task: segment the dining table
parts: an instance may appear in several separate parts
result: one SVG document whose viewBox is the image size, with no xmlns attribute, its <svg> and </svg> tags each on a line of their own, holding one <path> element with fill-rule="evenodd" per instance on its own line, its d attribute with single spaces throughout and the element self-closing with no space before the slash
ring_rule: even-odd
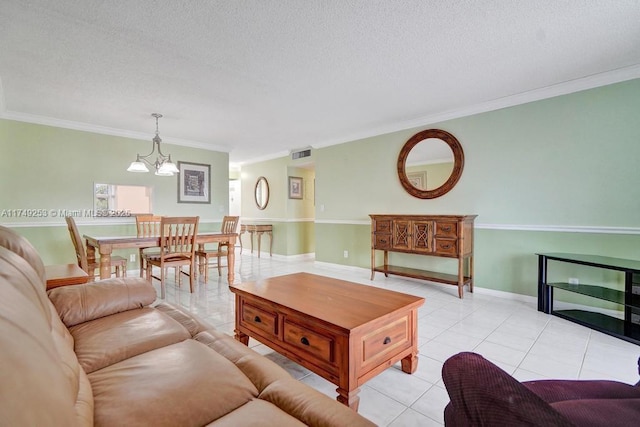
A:
<svg viewBox="0 0 640 427">
<path fill-rule="evenodd" d="M 105 279 L 111 277 L 111 255 L 113 250 L 121 249 L 144 248 L 160 247 L 160 236 L 155 236 L 147 237 L 125 236 L 115 237 L 111 236 L 103 237 L 97 237 L 83 234 L 86 244 L 87 258 L 89 263 L 95 262 L 96 256 L 96 251 L 100 256 L 100 279 Z M 196 235 L 196 243 L 200 250 L 204 250 L 204 245 L 208 243 L 217 243 L 228 242 L 232 249 L 235 245 L 238 234 L 234 233 L 210 232 L 203 232 Z M 228 284 L 234 283 L 234 268 L 235 254 L 233 250 L 227 251 L 228 275 Z"/>
</svg>

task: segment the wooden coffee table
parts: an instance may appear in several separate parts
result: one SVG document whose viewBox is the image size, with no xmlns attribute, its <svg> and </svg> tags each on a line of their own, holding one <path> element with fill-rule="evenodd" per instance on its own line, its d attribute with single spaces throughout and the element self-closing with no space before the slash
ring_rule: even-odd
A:
<svg viewBox="0 0 640 427">
<path fill-rule="evenodd" d="M 400 360 L 403 372 L 412 373 L 417 369 L 417 310 L 424 302 L 423 298 L 369 286 L 307 273 L 297 273 L 248 283 L 230 285 L 230 290 L 236 294 L 236 317 L 235 338 L 246 345 L 251 337 L 261 342 L 338 386 L 338 401 L 357 411 L 359 402 L 359 386 Z"/>
</svg>

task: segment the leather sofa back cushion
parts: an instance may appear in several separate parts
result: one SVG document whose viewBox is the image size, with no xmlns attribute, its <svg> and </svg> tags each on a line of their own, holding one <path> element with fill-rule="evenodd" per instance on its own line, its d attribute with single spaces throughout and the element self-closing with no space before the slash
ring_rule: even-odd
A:
<svg viewBox="0 0 640 427">
<path fill-rule="evenodd" d="M 0 247 L 0 367 L 2 386 L 0 390 L 0 425 L 73 425 L 77 424 L 74 406 L 78 395 L 78 377 L 74 375 L 75 356 L 68 360 L 61 356 L 52 335 L 50 305 L 43 309 L 40 300 L 30 287 L 29 279 L 22 273 L 30 271 L 34 277 L 35 273 L 25 260 L 4 247 Z M 39 292 L 44 296 L 44 288 Z"/>
<path fill-rule="evenodd" d="M 188 331 L 176 321 L 153 308 L 145 307 L 145 308 L 126 311 L 73 326 L 69 330 L 75 341 L 75 351 L 82 367 L 88 374 L 97 370 L 148 351 L 183 341 L 191 337 Z"/>
<path fill-rule="evenodd" d="M 43 290 L 46 288 L 46 282 L 44 265 L 38 253 L 28 240 L 11 229 L 0 225 L 0 246 L 8 249 L 21 257 L 33 268 L 40 279 L 39 283 Z"/>
<path fill-rule="evenodd" d="M 84 285 L 67 286 L 55 288 L 48 292 L 49 298 L 54 305 L 63 323 L 68 327 L 109 315 L 149 305 L 154 302 L 157 296 L 154 287 L 142 278 L 126 278 L 124 279 L 110 279 Z"/>
</svg>

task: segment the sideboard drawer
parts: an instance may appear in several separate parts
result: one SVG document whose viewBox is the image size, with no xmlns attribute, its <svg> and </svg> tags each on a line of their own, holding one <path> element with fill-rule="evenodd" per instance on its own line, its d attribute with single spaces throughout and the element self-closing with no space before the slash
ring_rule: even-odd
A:
<svg viewBox="0 0 640 427">
<path fill-rule="evenodd" d="M 390 323 L 385 325 L 379 329 L 363 337 L 362 343 L 363 355 L 363 366 L 369 362 L 373 362 L 378 356 L 382 356 L 392 351 L 398 351 L 410 345 L 409 321 L 409 317 L 405 316 Z"/>
<path fill-rule="evenodd" d="M 332 363 L 334 360 L 334 352 L 335 340 L 329 337 L 320 334 L 310 329 L 287 320 L 284 320 L 284 342 L 291 345 L 308 352 L 320 359 Z"/>
<path fill-rule="evenodd" d="M 457 256 L 458 242 L 456 239 L 441 239 L 437 238 L 435 242 L 435 253 L 443 255 Z"/>
<path fill-rule="evenodd" d="M 390 234 L 384 234 L 380 235 L 376 234 L 375 237 L 375 242 L 374 247 L 380 249 L 386 249 L 391 247 L 392 241 L 392 235 Z"/>
<path fill-rule="evenodd" d="M 254 305 L 244 303 L 242 306 L 241 325 L 260 333 L 261 332 L 266 333 L 270 336 L 278 336 L 278 317 L 277 313 L 268 311 Z"/>
<path fill-rule="evenodd" d="M 375 222 L 375 227 L 374 232 L 379 233 L 390 233 L 391 231 L 391 220 L 379 220 Z"/>
<path fill-rule="evenodd" d="M 439 221 L 436 222 L 435 233 L 436 237 L 443 237 L 456 238 L 458 235 L 457 223 L 453 222 L 443 222 Z"/>
</svg>

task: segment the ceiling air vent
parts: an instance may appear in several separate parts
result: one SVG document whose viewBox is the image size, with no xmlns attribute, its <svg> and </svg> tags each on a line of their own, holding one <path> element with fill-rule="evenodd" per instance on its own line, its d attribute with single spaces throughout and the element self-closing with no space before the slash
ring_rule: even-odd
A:
<svg viewBox="0 0 640 427">
<path fill-rule="evenodd" d="M 308 157 L 311 155 L 311 150 L 309 149 L 304 149 L 306 150 L 296 151 L 292 152 L 291 155 L 292 159 L 294 160 L 303 158 Z"/>
</svg>

